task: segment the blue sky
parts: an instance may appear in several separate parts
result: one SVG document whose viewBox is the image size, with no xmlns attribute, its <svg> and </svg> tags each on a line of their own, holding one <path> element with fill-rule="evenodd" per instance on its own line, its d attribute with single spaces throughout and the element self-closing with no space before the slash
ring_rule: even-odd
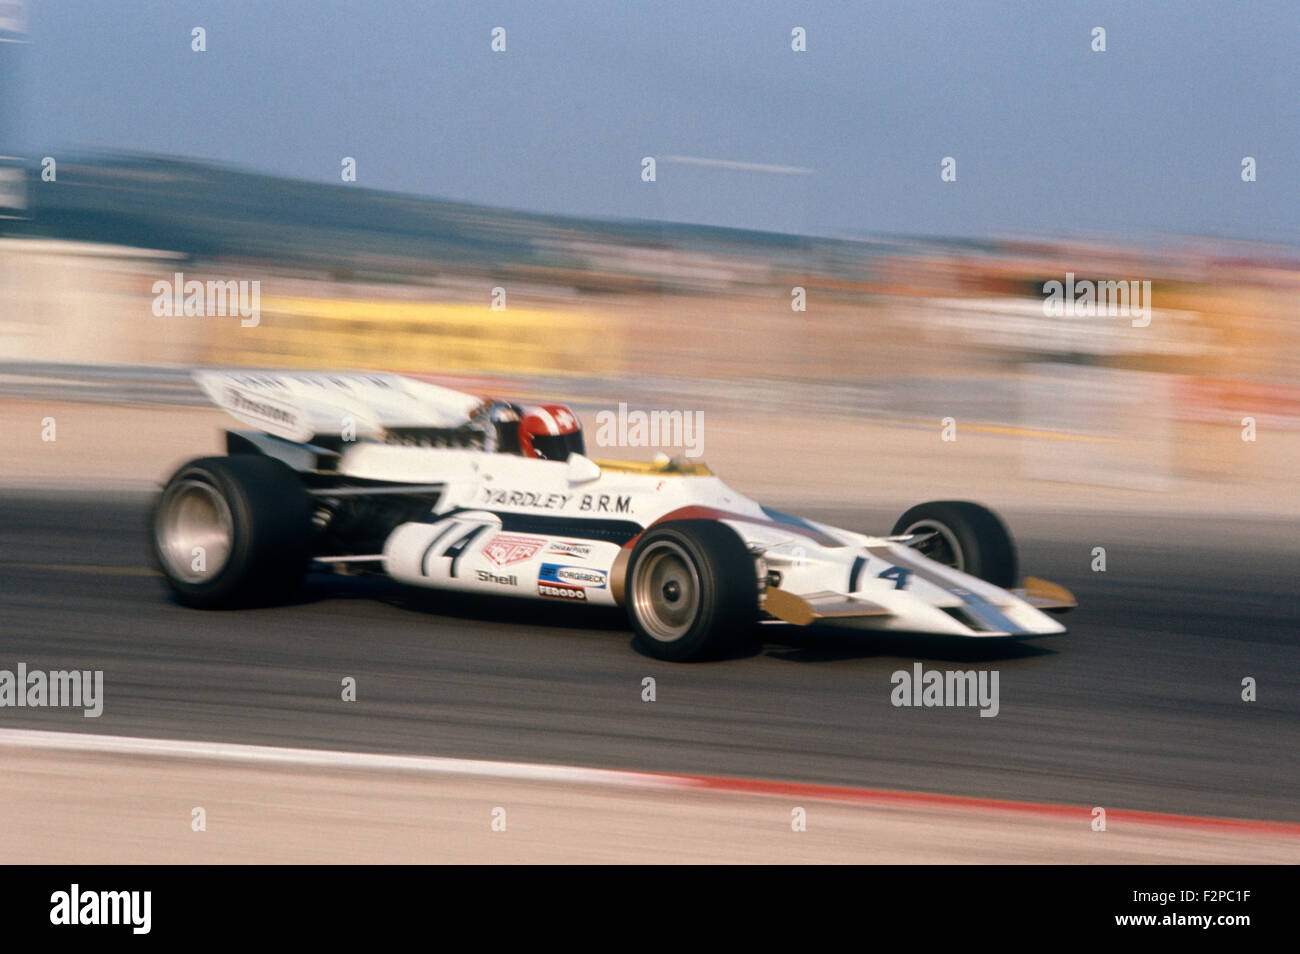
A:
<svg viewBox="0 0 1300 954">
<path fill-rule="evenodd" d="M 341 156 L 356 157 L 359 185 L 508 207 L 588 216 L 660 219 L 821 234 L 895 233 L 966 236 L 1095 233 L 1122 236 L 1169 232 L 1300 242 L 1300 10 L 1295 2 L 1013 2 L 1002 0 L 781 3 L 619 2 L 338 2 L 334 0 L 30 0 L 30 36 L 16 90 L 16 145 L 35 157 L 117 147 L 203 158 L 282 175 L 337 183 Z M 640 159 L 646 155 L 698 157 L 810 169 L 805 175 L 661 162 L 654 185 L 640 181 Z M 1240 181 L 1242 156 L 1258 159 L 1258 182 Z M 190 52 L 190 29 L 206 28 L 208 52 Z M 942 157 L 957 158 L 957 182 L 940 182 Z M 507 53 L 490 51 L 490 30 L 506 27 Z M 791 52 L 790 30 L 806 28 L 808 52 Z M 1094 26 L 1107 30 L 1107 53 L 1089 49 Z"/>
</svg>

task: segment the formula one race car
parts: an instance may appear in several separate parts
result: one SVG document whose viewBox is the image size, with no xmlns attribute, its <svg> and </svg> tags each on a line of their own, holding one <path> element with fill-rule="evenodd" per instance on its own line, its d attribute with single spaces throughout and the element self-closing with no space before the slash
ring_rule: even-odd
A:
<svg viewBox="0 0 1300 954">
<path fill-rule="evenodd" d="M 624 607 L 640 649 L 660 659 L 681 660 L 732 653 L 752 635 L 759 620 L 982 638 L 1035 637 L 1066 631 L 1046 613 L 1075 606 L 1069 591 L 1041 580 L 1019 580 L 1015 545 L 1000 518 L 977 503 L 954 501 L 921 504 L 904 513 L 887 537 L 866 536 L 776 512 L 730 489 L 701 464 L 660 459 L 646 464 L 589 460 L 576 414 L 559 404 L 530 407 L 479 398 L 394 374 L 203 372 L 194 375 L 210 399 L 253 430 L 227 431 L 227 456 L 193 459 L 171 477 L 157 501 L 152 522 L 153 554 L 173 594 L 187 606 L 214 608 L 270 602 L 293 594 L 310 567 L 369 571 L 417 586 L 573 603 Z"/>
</svg>

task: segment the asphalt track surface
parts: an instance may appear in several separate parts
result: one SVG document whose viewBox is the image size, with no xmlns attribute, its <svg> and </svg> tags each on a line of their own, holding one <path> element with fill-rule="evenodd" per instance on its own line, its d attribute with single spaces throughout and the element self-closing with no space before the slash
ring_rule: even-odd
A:
<svg viewBox="0 0 1300 954">
<path fill-rule="evenodd" d="M 776 779 L 1092 806 L 1293 821 L 1300 820 L 1300 675 L 1295 525 L 1260 521 L 1010 514 L 1026 571 L 1070 586 L 1081 601 L 1068 635 L 1022 643 L 953 641 L 911 636 L 853 636 L 765 626 L 769 641 L 746 657 L 675 666 L 637 654 L 619 613 L 430 593 L 379 580 L 314 578 L 293 606 L 228 613 L 192 611 L 172 604 L 147 566 L 144 494 L 0 493 L 0 669 L 104 669 L 106 702 L 98 720 L 69 709 L 0 708 L 0 727 L 562 764 Z M 983 719 L 974 708 L 895 708 L 890 675 L 917 662 L 929 669 L 996 669 L 1000 674 L 1000 713 Z M 803 515 L 867 532 L 885 532 L 894 514 L 791 507 Z M 1258 681 L 1258 702 L 1242 702 L 1240 681 L 1249 675 Z M 358 702 L 340 701 L 340 680 L 356 677 Z M 1107 572 L 1090 570 L 1094 546 L 1106 546 Z M 642 702 L 642 679 L 656 679 L 656 702 Z"/>
</svg>

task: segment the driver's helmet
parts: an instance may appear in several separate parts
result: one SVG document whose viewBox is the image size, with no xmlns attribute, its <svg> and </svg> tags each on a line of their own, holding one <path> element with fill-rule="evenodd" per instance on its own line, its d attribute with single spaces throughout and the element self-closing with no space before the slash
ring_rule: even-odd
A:
<svg viewBox="0 0 1300 954">
<path fill-rule="evenodd" d="M 585 443 L 581 425 L 576 415 L 565 405 L 547 404 L 527 408 L 519 424 L 519 440 L 521 453 L 525 458 L 564 461 L 573 453 L 585 454 Z"/>
</svg>

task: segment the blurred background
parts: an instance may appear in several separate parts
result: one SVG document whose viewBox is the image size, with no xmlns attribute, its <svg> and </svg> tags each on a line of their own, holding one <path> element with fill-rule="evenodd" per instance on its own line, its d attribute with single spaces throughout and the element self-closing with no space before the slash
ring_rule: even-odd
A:
<svg viewBox="0 0 1300 954">
<path fill-rule="evenodd" d="M 802 481 L 814 496 L 881 455 L 943 487 L 955 449 L 966 453 L 960 489 L 1041 493 L 1043 481 L 1204 498 L 1226 482 L 1267 480 L 1294 464 L 1300 408 L 1298 189 L 1282 164 L 1295 154 L 1294 23 L 1285 3 L 1259 3 L 1244 23 L 1198 3 L 1039 14 L 1029 23 L 1009 4 L 933 7 L 931 23 L 911 4 L 868 13 L 755 4 L 744 20 L 671 3 L 647 26 L 639 14 L 586 3 L 556 11 L 392 3 L 377 17 L 338 3 L 230 4 L 189 9 L 135 0 L 119 4 L 8 2 L 0 5 L 0 187 L 0 393 L 11 398 L 195 405 L 190 367 L 387 368 L 475 390 L 572 401 L 585 413 L 617 404 L 702 410 L 712 425 L 703 450 L 712 464 L 768 470 L 758 485 L 792 489 L 770 458 L 803 448 L 842 463 Z M 154 314 L 155 281 L 260 281 L 260 320 Z M 1148 319 L 1044 315 L 1045 284 L 1067 280 L 1150 282 Z M 1251 58 L 1191 63 L 1185 50 L 1206 37 Z M 956 447 L 936 443 L 945 417 L 956 422 Z M 1265 437 L 1243 442 L 1248 417 Z"/>
</svg>

